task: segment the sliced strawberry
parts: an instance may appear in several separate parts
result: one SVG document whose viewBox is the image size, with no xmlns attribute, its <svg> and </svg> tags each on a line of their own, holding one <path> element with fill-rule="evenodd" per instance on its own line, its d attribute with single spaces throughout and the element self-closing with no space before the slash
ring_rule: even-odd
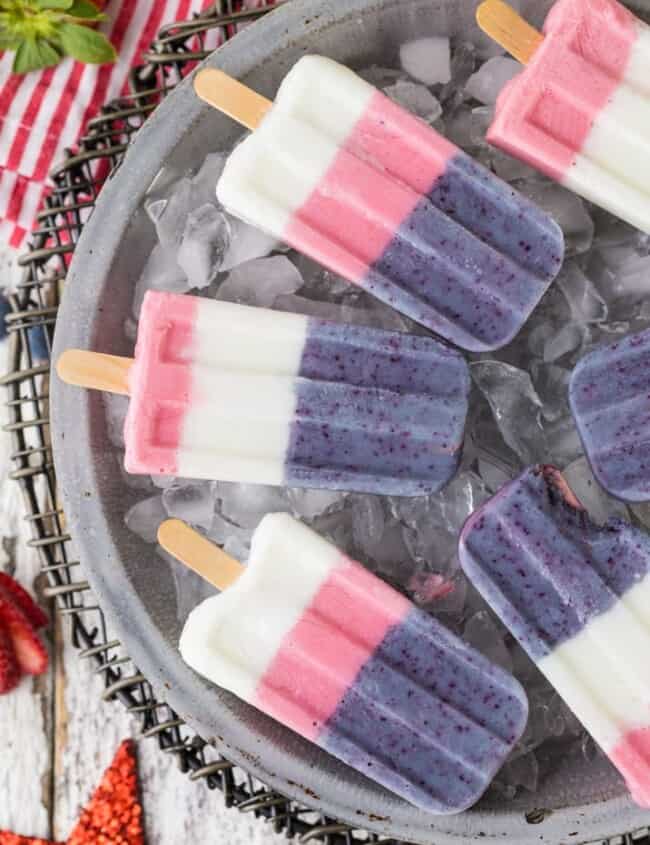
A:
<svg viewBox="0 0 650 845">
<path fill-rule="evenodd" d="M 30 622 L 34 627 L 39 628 L 46 626 L 50 620 L 44 612 L 35 602 L 29 593 L 13 578 L 4 572 L 0 572 L 0 595 L 4 595 L 9 599 L 13 600 L 28 618 Z"/>
<path fill-rule="evenodd" d="M 21 677 L 21 673 L 9 633 L 5 627 L 0 624 L 0 694 L 5 694 L 14 688 L 18 683 Z"/>
<path fill-rule="evenodd" d="M 26 615 L 18 606 L 0 595 L 0 623 L 3 623 L 10 636 L 14 651 L 20 667 L 25 673 L 32 675 L 42 674 L 46 670 L 48 663 L 48 655 L 35 630 Z"/>
</svg>

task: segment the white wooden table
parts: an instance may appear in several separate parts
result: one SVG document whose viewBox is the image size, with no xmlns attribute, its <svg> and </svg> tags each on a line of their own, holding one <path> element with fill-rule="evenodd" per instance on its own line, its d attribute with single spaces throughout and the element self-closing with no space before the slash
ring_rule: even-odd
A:
<svg viewBox="0 0 650 845">
<path fill-rule="evenodd" d="M 79 661 L 68 637 L 67 623 L 57 619 L 46 634 L 51 658 L 49 673 L 36 679 L 24 679 L 17 690 L 0 698 L 0 828 L 26 835 L 65 841 L 122 739 L 139 736 L 137 723 L 118 702 L 108 704 L 101 701 L 102 681 L 92 673 L 92 667 Z M 273 833 L 263 822 L 224 807 L 221 797 L 180 773 L 173 758 L 160 752 L 155 739 L 140 739 L 137 743 L 141 789 L 148 845 L 286 845 L 287 839 Z M 23 504 L 19 484 L 7 479 L 10 435 L 0 432 L 0 533 L 5 551 L 0 550 L 0 568 L 17 576 L 21 583 L 38 594 L 39 563 L 36 552 L 27 548 L 28 533 L 23 520 Z M 7 341 L 0 343 L 0 374 L 7 371 Z M 5 422 L 5 396 L 0 394 L 1 424 Z M 15 550 L 7 552 L 13 543 L 8 539 L 16 537 Z"/>
</svg>

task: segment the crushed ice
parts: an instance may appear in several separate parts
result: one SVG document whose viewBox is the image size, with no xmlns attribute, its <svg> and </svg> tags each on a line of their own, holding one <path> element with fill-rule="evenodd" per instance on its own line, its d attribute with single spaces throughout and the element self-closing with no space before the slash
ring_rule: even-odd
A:
<svg viewBox="0 0 650 845">
<path fill-rule="evenodd" d="M 531 716 L 524 736 L 490 791 L 500 799 L 513 797 L 520 790 L 535 791 L 550 748 L 568 749 L 591 761 L 600 753 L 574 717 L 464 577 L 456 555 L 458 531 L 469 514 L 529 462 L 556 462 L 597 523 L 618 515 L 650 528 L 650 505 L 628 507 L 606 495 L 592 477 L 565 399 L 570 372 L 581 355 L 603 343 L 650 325 L 650 308 L 645 303 L 650 266 L 650 239 L 486 144 L 485 135 L 499 91 L 518 70 L 516 63 L 496 53 L 487 41 L 475 45 L 428 37 L 402 45 L 399 68 L 374 66 L 361 71 L 362 76 L 436 128 L 555 216 L 565 232 L 569 256 L 560 275 L 519 336 L 507 348 L 488 355 L 470 355 L 474 388 L 461 471 L 439 495 L 410 499 L 167 478 L 133 479 L 131 486 L 143 488 L 142 499 L 125 515 L 128 527 L 152 545 L 159 522 L 170 515 L 188 520 L 237 559 L 246 559 L 254 529 L 265 512 L 292 512 L 382 576 L 522 681 L 531 699 Z M 145 289 L 187 291 L 219 299 L 403 331 L 424 330 L 340 278 L 223 211 L 216 202 L 215 187 L 226 153 L 214 152 L 195 173 L 172 176 L 165 171 L 156 180 L 145 206 L 158 240 L 134 292 L 133 316 L 137 318 Z M 173 571 L 180 620 L 212 590 L 158 549 Z M 123 450 L 122 427 L 127 402 L 121 397 L 105 397 L 108 434 L 116 449 Z M 133 339 L 134 323 L 129 319 L 124 329 Z"/>
<path fill-rule="evenodd" d="M 448 83 L 451 79 L 450 39 L 445 37 L 432 37 L 413 40 L 402 45 L 400 49 L 400 59 L 402 67 L 412 78 L 428 86 L 438 83 Z"/>
</svg>

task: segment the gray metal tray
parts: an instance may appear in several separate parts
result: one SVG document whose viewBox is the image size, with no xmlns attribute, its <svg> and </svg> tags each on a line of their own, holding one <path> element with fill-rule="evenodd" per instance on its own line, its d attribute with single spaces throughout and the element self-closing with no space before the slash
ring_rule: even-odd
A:
<svg viewBox="0 0 650 845">
<path fill-rule="evenodd" d="M 176 648 L 179 632 L 171 572 L 157 555 L 124 527 L 124 515 L 135 495 L 124 483 L 107 433 L 101 397 L 63 386 L 55 377 L 52 386 L 53 441 L 56 467 L 69 523 L 90 582 L 123 642 L 158 694 L 205 738 L 213 740 L 224 754 L 279 791 L 336 818 L 395 837 L 438 844 L 484 838 L 520 843 L 598 840 L 647 825 L 650 815 L 632 806 L 620 782 L 607 764 L 558 767 L 533 798 L 524 795 L 509 804 L 485 803 L 460 816 L 437 818 L 416 810 L 232 696 L 202 680 L 182 662 Z M 141 208 L 142 198 L 163 163 L 186 169 L 210 151 L 224 147 L 239 134 L 231 122 L 199 103 L 186 80 L 167 98 L 136 137 L 123 162 L 103 190 L 76 249 L 57 326 L 54 357 L 70 345 L 119 354 L 131 354 L 122 331 L 136 281 L 154 243 L 154 233 Z M 474 40 L 480 38 L 474 23 L 475 3 L 450 0 L 295 0 L 249 28 L 207 60 L 271 97 L 292 62 L 305 52 L 319 52 L 358 67 L 376 62 L 394 64 L 398 45 L 417 34 L 460 34 Z M 529 17 L 538 23 L 550 3 L 530 1 Z"/>
</svg>

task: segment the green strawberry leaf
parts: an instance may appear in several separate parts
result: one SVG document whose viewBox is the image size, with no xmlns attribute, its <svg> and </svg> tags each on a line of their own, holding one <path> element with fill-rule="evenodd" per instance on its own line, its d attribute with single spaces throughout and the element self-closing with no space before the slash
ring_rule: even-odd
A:
<svg viewBox="0 0 650 845">
<path fill-rule="evenodd" d="M 40 9 L 63 10 L 67 11 L 73 4 L 73 0 L 33 0 Z"/>
<path fill-rule="evenodd" d="M 72 4 L 66 9 L 66 16 L 91 21 L 99 21 L 107 18 L 90 0 L 73 0 Z"/>
<path fill-rule="evenodd" d="M 17 47 L 12 70 L 14 73 L 21 74 L 55 65 L 61 60 L 61 55 L 54 47 L 44 40 L 25 40 Z"/>
<path fill-rule="evenodd" d="M 101 64 L 113 62 L 116 58 L 116 51 L 108 39 L 101 33 L 88 27 L 64 21 L 60 26 L 59 33 L 61 44 L 66 53 L 82 63 Z"/>
<path fill-rule="evenodd" d="M 17 50 L 23 39 L 14 33 L 0 27 L 0 51 L 11 50 Z"/>
</svg>

